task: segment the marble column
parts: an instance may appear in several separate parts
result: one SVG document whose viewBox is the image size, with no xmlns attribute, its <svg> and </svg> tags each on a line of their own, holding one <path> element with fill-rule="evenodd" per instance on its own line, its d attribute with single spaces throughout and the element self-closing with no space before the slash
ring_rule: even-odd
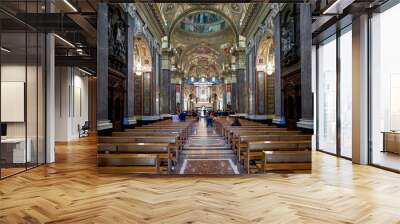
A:
<svg viewBox="0 0 400 224">
<path fill-rule="evenodd" d="M 223 102 L 222 106 L 223 104 L 222 110 L 225 111 L 226 111 L 227 107 L 226 108 L 227 102 L 227 90 L 226 92 L 227 88 L 226 89 L 227 85 L 226 83 L 222 84 L 224 85 L 224 89 L 222 101 L 223 101 Z"/>
<path fill-rule="evenodd" d="M 231 106 L 232 112 L 238 113 L 238 105 L 237 88 L 237 82 L 235 81 L 236 82 L 232 82 L 231 87 Z"/>
<path fill-rule="evenodd" d="M 127 42 L 128 46 L 127 57 L 127 88 L 126 101 L 127 101 L 126 105 L 127 107 L 125 115 L 125 125 L 130 126 L 131 126 L 137 123 L 134 117 L 134 75 L 135 75 L 133 71 L 134 65 L 134 39 L 135 19 L 130 16 L 129 15 L 128 23 Z"/>
<path fill-rule="evenodd" d="M 313 99 L 312 86 L 312 64 L 311 60 L 312 42 L 312 31 L 311 27 L 312 23 L 311 10 L 311 3 L 303 3 L 299 4 L 300 10 L 300 52 L 301 62 L 300 60 L 301 68 L 301 104 L 302 114 L 300 120 L 297 124 L 298 127 L 308 129 L 314 129 L 313 110 L 313 101 L 310 99 Z"/>
<path fill-rule="evenodd" d="M 155 108 L 155 114 L 154 114 L 159 120 L 160 116 L 160 79 L 161 69 L 160 61 L 161 63 L 160 56 L 158 50 L 156 50 L 155 59 L 156 57 L 156 67 L 155 65 L 156 70 L 155 85 L 156 87 L 154 88 L 155 92 L 155 102 L 154 100 Z"/>
<path fill-rule="evenodd" d="M 365 14 L 358 17 L 353 20 L 352 29 L 352 104 L 352 162 L 359 164 L 368 164 L 368 109 L 368 54 L 368 15 Z"/>
<path fill-rule="evenodd" d="M 105 132 L 110 129 L 112 129 L 112 124 L 108 117 L 108 7 L 107 3 L 98 3 L 97 12 L 98 10 L 97 23 L 97 91 L 97 129 L 100 136 L 102 132 Z"/>
<path fill-rule="evenodd" d="M 278 13 L 274 19 L 274 36 L 273 38 L 275 50 L 274 59 L 275 57 L 275 73 L 274 71 L 275 80 L 274 78 L 275 87 L 274 92 L 275 90 L 275 116 L 273 120 L 273 123 L 280 125 L 285 125 L 284 108 L 283 98 L 282 95 L 281 62 L 281 40 L 280 13 Z"/>
<path fill-rule="evenodd" d="M 174 83 L 169 83 L 169 87 L 170 89 L 169 93 L 170 93 L 169 97 L 170 107 L 170 113 L 172 114 L 176 112 L 176 84 Z"/>
<path fill-rule="evenodd" d="M 159 71 L 158 54 L 156 46 L 154 45 L 151 49 L 152 57 L 153 61 L 152 62 L 152 78 L 151 83 L 152 81 L 151 90 L 151 100 L 152 104 L 151 109 L 151 113 L 152 119 L 159 119 Z"/>
<path fill-rule="evenodd" d="M 248 57 L 247 62 L 246 68 L 248 80 L 248 115 L 250 119 L 256 119 L 256 83 L 255 62 L 255 46 L 253 45 L 250 49 L 250 50 L 247 56 Z"/>
<path fill-rule="evenodd" d="M 162 50 L 161 61 L 161 67 L 160 88 L 160 115 L 163 117 L 167 116 L 171 114 L 170 97 L 171 93 L 170 95 L 171 87 L 170 89 L 171 77 L 171 72 L 169 64 L 170 60 L 170 53 L 167 48 Z"/>
<path fill-rule="evenodd" d="M 246 57 L 244 49 L 238 49 L 236 53 L 237 53 L 237 59 L 238 57 L 236 74 L 237 82 L 237 86 L 236 84 L 237 92 L 236 90 L 237 96 L 236 94 L 238 101 L 238 107 L 236 112 L 245 116 L 249 115 L 248 114 L 248 103 L 249 99 L 248 84 L 248 75 L 245 70 L 246 66 Z"/>
<path fill-rule="evenodd" d="M 170 114 L 170 103 L 169 99 L 170 93 L 170 81 L 171 71 L 168 69 L 162 69 L 161 71 L 160 90 L 160 114 L 163 116 Z"/>
<path fill-rule="evenodd" d="M 180 92 L 180 107 L 181 111 L 184 111 L 184 89 L 185 83 L 183 79 L 181 79 Z"/>
</svg>

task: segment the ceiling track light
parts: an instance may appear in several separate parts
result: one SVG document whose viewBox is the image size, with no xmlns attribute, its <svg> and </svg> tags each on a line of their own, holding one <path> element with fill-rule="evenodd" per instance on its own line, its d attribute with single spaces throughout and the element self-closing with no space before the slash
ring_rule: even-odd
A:
<svg viewBox="0 0 400 224">
<path fill-rule="evenodd" d="M 66 5 L 68 5 L 68 7 L 72 9 L 74 12 L 78 12 L 78 10 L 67 0 L 63 0 Z"/>
<path fill-rule="evenodd" d="M 83 69 L 78 67 L 78 70 L 85 74 L 86 74 L 90 76 L 94 75 L 93 74 Z"/>
<path fill-rule="evenodd" d="M 54 34 L 54 36 L 58 38 L 60 40 L 69 46 L 73 48 L 76 48 L 76 46 L 62 37 L 57 34 Z"/>
<path fill-rule="evenodd" d="M 1 47 L 1 49 L 0 47 L 1 51 L 8 53 L 9 53 L 12 51 L 4 47 Z"/>
<path fill-rule="evenodd" d="M 343 14 L 343 10 L 353 3 L 356 0 L 337 0 L 331 4 L 328 8 L 323 11 L 322 15 L 329 16 L 329 15 L 334 16 L 336 15 L 337 16 L 341 14 Z"/>
</svg>

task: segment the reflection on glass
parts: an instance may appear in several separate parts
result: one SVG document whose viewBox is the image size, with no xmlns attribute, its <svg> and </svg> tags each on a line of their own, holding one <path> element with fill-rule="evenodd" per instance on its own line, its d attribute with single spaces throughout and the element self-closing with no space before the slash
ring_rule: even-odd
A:
<svg viewBox="0 0 400 224">
<path fill-rule="evenodd" d="M 332 153 L 336 153 L 336 40 L 333 36 L 330 41 L 320 45 L 318 49 L 318 86 L 318 103 L 319 107 L 318 114 L 319 121 L 318 132 L 318 144 L 320 150 L 326 151 Z"/>
<path fill-rule="evenodd" d="M 45 162 L 45 78 L 44 74 L 45 56 L 45 35 L 36 31 L 21 23 L 15 21 L 14 25 L 10 30 L 8 26 L 0 27 L 0 41 L 1 49 L 1 56 L 0 60 L 1 74 L 0 78 L 1 102 L 0 108 L 1 112 L 1 130 L 0 159 L 0 178 L 6 177 L 36 166 Z M 3 4 L 16 14 L 44 12 L 45 8 L 45 0 L 32 2 L 12 1 Z M 14 18 L 0 12 L 0 16 L 5 20 L 14 20 Z"/>
<path fill-rule="evenodd" d="M 400 130 L 400 107 L 399 103 L 400 89 L 400 65 L 398 61 L 398 55 L 400 51 L 400 45 L 398 41 L 400 37 L 400 30 L 392 27 L 397 27 L 400 20 L 400 5 L 397 5 L 380 14 L 374 15 L 371 20 L 372 30 L 372 72 L 371 85 L 372 89 L 371 98 L 371 118 L 372 124 L 371 128 L 372 138 L 372 163 L 393 169 L 400 170 L 400 141 L 391 141 L 386 143 L 390 144 L 395 143 L 393 149 L 389 149 L 384 146 L 383 132 L 388 132 Z M 392 133 L 396 138 L 400 138 L 397 133 Z"/>
<path fill-rule="evenodd" d="M 341 149 L 341 155 L 350 158 L 352 157 L 352 34 L 351 30 L 341 35 L 340 40 L 340 70 L 341 68 L 340 77 L 340 120 L 341 134 L 340 138 L 341 144 L 340 151 Z"/>
<path fill-rule="evenodd" d="M 1 148 L 1 153 L 2 169 L 1 171 L 2 177 L 8 176 L 26 170 L 26 163 L 31 161 L 30 141 L 27 141 L 26 136 L 25 102 L 26 80 L 27 69 L 26 64 L 26 33 L 1 33 L 1 45 L 9 49 L 9 52 L 2 51 L 1 64 L 1 122 L 5 133 L 2 133 Z"/>
</svg>

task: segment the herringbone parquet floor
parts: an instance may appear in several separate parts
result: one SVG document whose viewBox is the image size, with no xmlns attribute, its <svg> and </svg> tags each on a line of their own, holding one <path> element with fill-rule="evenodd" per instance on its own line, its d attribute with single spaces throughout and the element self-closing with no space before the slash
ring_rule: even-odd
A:
<svg viewBox="0 0 400 224">
<path fill-rule="evenodd" d="M 400 175 L 384 171 L 373 167 L 353 165 L 350 162 L 317 152 L 313 156 L 313 174 L 272 174 L 236 177 L 146 177 L 122 175 L 100 174 L 96 169 L 95 141 L 89 140 L 57 146 L 57 163 L 41 167 L 7 179 L 0 182 L 0 223 L 153 223 L 215 223 L 219 224 L 232 223 L 370 223 L 375 224 L 400 223 Z"/>
</svg>

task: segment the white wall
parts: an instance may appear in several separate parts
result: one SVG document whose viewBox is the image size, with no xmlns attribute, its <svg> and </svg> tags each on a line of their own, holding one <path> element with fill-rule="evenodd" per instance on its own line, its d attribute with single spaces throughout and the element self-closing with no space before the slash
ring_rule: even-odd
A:
<svg viewBox="0 0 400 224">
<path fill-rule="evenodd" d="M 45 129 L 44 102 L 45 98 L 44 96 L 45 92 L 44 87 L 44 75 L 40 66 L 34 66 L 22 64 L 18 64 L 3 64 L 1 67 L 1 81 L 10 82 L 24 82 L 26 85 L 26 107 L 21 108 L 23 113 L 26 113 L 26 120 L 22 122 L 6 122 L 7 126 L 7 138 L 24 138 L 26 135 L 29 140 L 29 147 L 31 150 L 32 162 L 36 162 L 37 157 L 40 163 L 44 163 L 45 137 Z M 13 110 L 10 108 L 1 108 L 2 112 L 4 110 Z M 6 95 L 1 97 L 7 97 Z M 6 111 L 9 112 L 13 111 Z"/>
<path fill-rule="evenodd" d="M 68 141 L 79 138 L 78 125 L 83 125 L 85 121 L 88 121 L 88 78 L 81 72 L 78 69 L 70 67 L 56 67 L 56 77 L 55 108 L 56 129 L 55 138 L 56 141 Z"/>
</svg>

